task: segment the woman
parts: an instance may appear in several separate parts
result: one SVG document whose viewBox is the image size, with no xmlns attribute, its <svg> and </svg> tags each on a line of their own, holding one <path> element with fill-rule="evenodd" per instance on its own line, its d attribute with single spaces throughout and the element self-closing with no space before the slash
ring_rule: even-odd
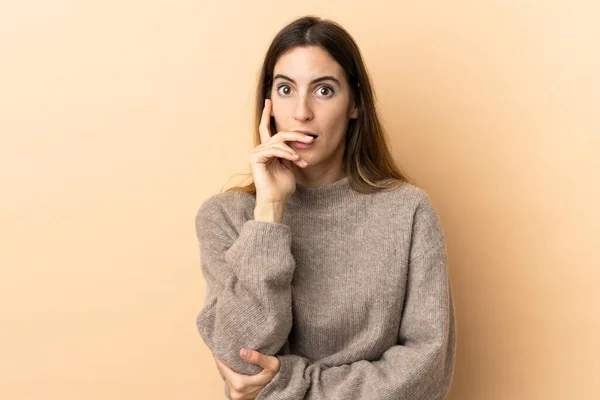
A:
<svg viewBox="0 0 600 400">
<path fill-rule="evenodd" d="M 393 162 L 375 109 L 373 91 L 359 51 L 352 37 L 335 22 L 308 16 L 292 22 L 276 35 L 265 57 L 257 93 L 255 146 L 248 155 L 253 183 L 210 196 L 197 211 L 196 224 L 202 270 L 208 287 L 204 305 L 197 319 L 198 331 L 212 352 L 225 383 L 225 394 L 230 399 L 390 400 L 395 399 L 442 399 L 447 395 L 453 375 L 455 347 L 455 319 L 447 266 L 444 234 L 434 205 L 425 191 L 412 184 Z"/>
</svg>

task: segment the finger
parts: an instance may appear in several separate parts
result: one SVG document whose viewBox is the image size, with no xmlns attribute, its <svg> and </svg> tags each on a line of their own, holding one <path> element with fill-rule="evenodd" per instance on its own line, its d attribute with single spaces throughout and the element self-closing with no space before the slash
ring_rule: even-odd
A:
<svg viewBox="0 0 600 400">
<path fill-rule="evenodd" d="M 263 355 L 263 354 L 257 351 L 252 350 L 248 349 L 241 349 L 240 356 L 245 360 L 251 363 L 256 364 L 260 366 L 265 370 L 270 371 L 277 369 L 278 364 L 278 360 L 276 357 Z M 244 356 L 244 350 L 247 350 L 248 354 Z"/>
<path fill-rule="evenodd" d="M 270 131 L 270 117 L 272 104 L 270 99 L 265 99 L 265 103 L 263 109 L 261 117 L 261 121 L 259 127 L 259 131 L 260 135 L 261 143 L 265 143 L 271 138 Z"/>
<path fill-rule="evenodd" d="M 249 389 L 247 388 L 253 384 L 248 381 L 249 377 L 245 375 L 236 372 L 230 369 L 229 367 L 225 366 L 224 368 L 226 371 L 225 380 L 227 384 L 230 389 L 241 394 L 245 393 Z"/>
<path fill-rule="evenodd" d="M 310 136 L 303 133 L 290 131 L 279 131 L 274 135 L 265 143 L 260 144 L 263 146 L 270 143 L 279 143 L 296 142 L 294 141 L 305 143 L 311 143 L 316 139 Z"/>
<path fill-rule="evenodd" d="M 280 148 L 291 153 L 293 155 L 297 155 L 299 156 L 298 152 L 292 148 L 284 142 L 276 142 L 272 144 L 268 144 L 263 148 L 275 147 Z"/>
<path fill-rule="evenodd" d="M 275 135 L 273 136 L 271 140 L 286 142 L 298 141 L 306 143 L 311 143 L 316 139 L 311 136 L 300 132 L 290 131 L 280 131 Z"/>
<path fill-rule="evenodd" d="M 267 147 L 269 148 L 264 148 L 253 151 L 250 153 L 249 158 L 250 163 L 265 163 L 269 162 L 272 158 L 281 158 L 289 160 L 293 162 L 299 163 L 298 165 L 304 166 L 300 161 L 300 158 L 295 156 L 286 150 L 276 147 Z"/>
<path fill-rule="evenodd" d="M 263 376 L 249 376 L 238 373 L 230 368 L 224 363 L 213 355 L 213 357 L 217 363 L 217 367 L 221 373 L 221 377 L 226 383 L 229 390 L 235 392 L 231 395 L 235 396 L 245 393 L 250 386 L 258 384 L 263 385 L 270 381 L 270 377 L 266 382 Z"/>
<path fill-rule="evenodd" d="M 215 364 L 218 370 L 221 375 L 222 378 L 225 379 L 225 377 L 223 373 L 223 368 L 222 364 L 219 360 L 215 358 Z"/>
<path fill-rule="evenodd" d="M 293 157 L 291 161 L 295 163 L 299 166 L 304 168 L 307 164 L 300 156 L 298 153 L 289 146 L 283 142 L 279 142 L 272 145 L 270 146 L 273 147 L 279 148 L 290 153 Z M 289 159 L 283 164 L 287 166 L 285 167 L 291 168 L 290 161 Z M 284 161 L 283 159 L 282 162 Z"/>
<path fill-rule="evenodd" d="M 231 369 L 224 363 L 222 361 L 215 357 L 216 364 L 218 369 L 226 381 L 230 382 L 234 379 L 236 379 L 235 374 L 237 374 L 236 372 Z"/>
<path fill-rule="evenodd" d="M 220 377 L 221 375 L 222 380 L 226 381 L 227 379 L 224 374 L 221 366 L 217 363 L 216 366 L 218 370 Z"/>
</svg>

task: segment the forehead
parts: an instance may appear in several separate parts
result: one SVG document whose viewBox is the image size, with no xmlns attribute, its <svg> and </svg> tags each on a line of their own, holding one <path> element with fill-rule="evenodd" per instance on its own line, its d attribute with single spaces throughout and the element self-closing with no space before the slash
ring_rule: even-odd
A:
<svg viewBox="0 0 600 400">
<path fill-rule="evenodd" d="M 341 81 L 343 80 L 344 72 L 342 68 L 328 52 L 319 46 L 297 46 L 282 55 L 277 61 L 274 68 L 273 75 L 282 74 L 298 80 L 309 80 L 315 77 L 325 75 L 332 75 L 336 77 Z"/>
</svg>

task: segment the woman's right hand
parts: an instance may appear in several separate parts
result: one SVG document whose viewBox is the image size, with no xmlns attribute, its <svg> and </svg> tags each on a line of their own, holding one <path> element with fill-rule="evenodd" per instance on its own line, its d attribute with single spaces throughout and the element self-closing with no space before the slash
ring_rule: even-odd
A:
<svg viewBox="0 0 600 400">
<path fill-rule="evenodd" d="M 261 144 L 249 151 L 248 159 L 254 180 L 257 202 L 268 203 L 284 203 L 296 191 L 296 184 L 291 162 L 303 168 L 307 166 L 300 157 L 297 152 L 285 143 L 296 141 L 308 143 L 315 139 L 300 132 L 280 131 L 270 137 L 270 117 L 272 104 L 270 99 L 266 99 L 259 128 Z"/>
</svg>

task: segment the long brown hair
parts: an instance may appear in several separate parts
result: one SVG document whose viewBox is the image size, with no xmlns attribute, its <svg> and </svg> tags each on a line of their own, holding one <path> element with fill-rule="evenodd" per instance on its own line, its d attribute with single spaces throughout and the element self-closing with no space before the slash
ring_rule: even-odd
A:
<svg viewBox="0 0 600 400">
<path fill-rule="evenodd" d="M 319 46 L 327 51 L 341 66 L 345 72 L 358 112 L 358 118 L 349 120 L 343 159 L 343 167 L 353 189 L 363 193 L 371 193 L 381 190 L 392 189 L 412 180 L 396 165 L 389 150 L 384 130 L 378 118 L 374 102 L 375 94 L 361 55 L 357 45 L 349 33 L 336 22 L 313 16 L 304 16 L 288 24 L 276 35 L 267 51 L 259 76 L 256 95 L 256 107 L 254 121 L 254 147 L 261 144 L 259 127 L 265 99 L 270 97 L 273 81 L 274 68 L 279 57 L 296 46 Z M 225 191 L 237 190 L 256 194 L 256 188 L 253 181 L 245 186 L 235 186 Z M 276 134 L 274 117 L 271 117 L 271 135 Z M 252 173 L 244 175 L 252 179 Z"/>
</svg>

